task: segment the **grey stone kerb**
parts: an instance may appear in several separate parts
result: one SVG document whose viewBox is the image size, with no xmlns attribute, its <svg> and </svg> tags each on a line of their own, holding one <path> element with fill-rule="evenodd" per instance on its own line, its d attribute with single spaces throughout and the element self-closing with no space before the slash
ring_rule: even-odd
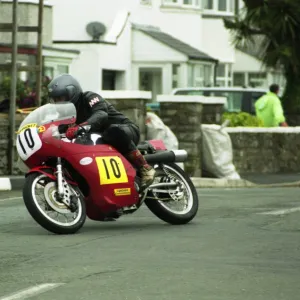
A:
<svg viewBox="0 0 300 300">
<path fill-rule="evenodd" d="M 188 158 L 185 164 L 185 169 L 188 174 L 193 177 L 201 177 L 201 151 L 202 147 L 201 136 L 201 128 L 203 113 L 203 107 L 212 105 L 225 105 L 225 98 L 220 98 L 197 96 L 187 96 L 165 95 L 160 95 L 156 98 L 160 104 L 160 116 L 163 121 L 174 133 L 178 139 L 179 144 L 179 148 L 184 149 L 188 152 Z"/>
</svg>

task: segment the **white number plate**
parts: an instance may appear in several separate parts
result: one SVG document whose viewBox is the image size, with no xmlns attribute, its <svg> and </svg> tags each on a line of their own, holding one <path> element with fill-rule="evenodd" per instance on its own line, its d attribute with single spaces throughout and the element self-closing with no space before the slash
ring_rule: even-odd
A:
<svg viewBox="0 0 300 300">
<path fill-rule="evenodd" d="M 17 140 L 16 144 L 18 153 L 22 160 L 25 161 L 35 153 L 39 150 L 40 150 L 42 146 L 42 142 L 38 134 L 38 128 L 36 127 L 31 127 L 33 128 L 28 128 L 21 132 L 17 135 Z"/>
</svg>

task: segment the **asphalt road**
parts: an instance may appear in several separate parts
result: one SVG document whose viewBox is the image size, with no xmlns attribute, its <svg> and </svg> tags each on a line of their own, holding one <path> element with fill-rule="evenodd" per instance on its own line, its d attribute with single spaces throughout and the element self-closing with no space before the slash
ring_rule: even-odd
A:
<svg viewBox="0 0 300 300">
<path fill-rule="evenodd" d="M 299 283 L 300 273 L 300 212 L 299 189 L 294 188 L 285 189 L 240 189 L 236 190 L 204 189 L 199 191 L 201 203 L 199 213 L 191 224 L 184 226 L 170 226 L 159 220 L 144 207 L 134 215 L 124 217 L 116 222 L 104 223 L 88 221 L 80 233 L 72 236 L 58 236 L 50 234 L 36 224 L 30 217 L 23 205 L 20 192 L 0 193 L 0 300 L 24 299 L 35 293 L 30 299 L 39 300 L 99 299 L 104 300 L 170 300 L 256 300 L 299 299 L 300 289 Z"/>
</svg>

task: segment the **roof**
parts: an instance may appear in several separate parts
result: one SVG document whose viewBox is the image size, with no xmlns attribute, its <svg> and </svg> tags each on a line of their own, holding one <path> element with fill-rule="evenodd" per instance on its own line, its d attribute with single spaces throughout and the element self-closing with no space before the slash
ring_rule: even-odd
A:
<svg viewBox="0 0 300 300">
<path fill-rule="evenodd" d="M 186 55 L 191 59 L 205 61 L 218 62 L 218 59 L 214 58 L 203 52 L 189 45 L 174 37 L 167 33 L 163 32 L 158 28 L 157 27 L 133 24 L 133 28 L 138 30 L 148 35 L 162 43 Z"/>
</svg>

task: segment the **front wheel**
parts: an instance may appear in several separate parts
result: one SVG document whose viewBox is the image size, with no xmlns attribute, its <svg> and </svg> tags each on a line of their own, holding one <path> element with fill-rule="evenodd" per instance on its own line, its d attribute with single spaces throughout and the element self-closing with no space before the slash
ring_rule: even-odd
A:
<svg viewBox="0 0 300 300">
<path fill-rule="evenodd" d="M 86 209 L 84 199 L 79 190 L 77 191 L 74 187 L 65 185 L 66 193 L 71 195 L 74 208 L 72 211 L 64 204 L 58 201 L 56 196 L 57 194 L 57 187 L 56 183 L 44 174 L 32 173 L 27 176 L 23 190 L 23 200 L 28 211 L 34 220 L 45 229 L 56 234 L 71 234 L 75 233 L 84 225 L 86 218 Z"/>
<path fill-rule="evenodd" d="M 152 213 L 165 222 L 175 225 L 185 224 L 191 221 L 196 215 L 198 211 L 198 196 L 195 188 L 189 176 L 176 164 L 168 163 L 170 164 L 163 164 L 154 166 L 156 170 L 156 177 L 154 183 L 151 185 L 160 184 L 161 187 L 150 188 L 147 196 L 145 200 L 145 203 Z M 181 206 L 178 210 L 172 207 L 174 204 Z M 162 185 L 163 183 L 172 184 L 172 187 L 164 186 Z"/>
</svg>

